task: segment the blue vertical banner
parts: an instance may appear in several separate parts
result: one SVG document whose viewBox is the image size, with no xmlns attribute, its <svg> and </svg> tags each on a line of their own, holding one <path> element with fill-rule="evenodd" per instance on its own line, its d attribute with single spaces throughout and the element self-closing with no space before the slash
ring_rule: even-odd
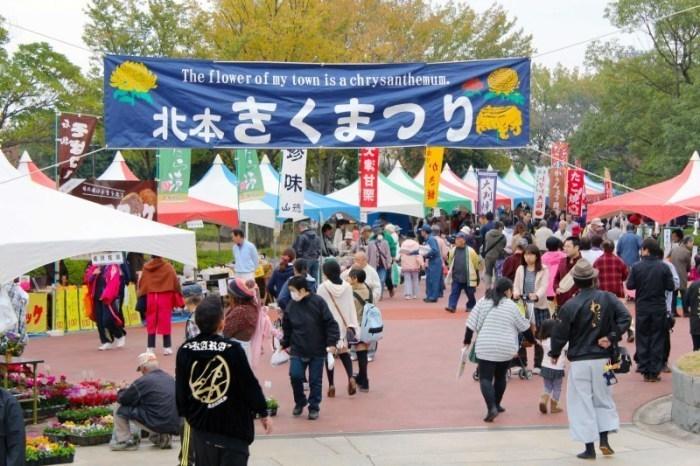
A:
<svg viewBox="0 0 700 466">
<path fill-rule="evenodd" d="M 482 170 L 477 170 L 478 188 L 478 215 L 484 215 L 489 212 L 495 213 L 496 207 L 496 199 L 498 174 L 496 171 Z"/>
<path fill-rule="evenodd" d="M 443 63 L 361 64 L 248 63 L 106 55 L 104 59 L 104 97 L 106 144 L 113 148 L 291 148 L 334 147 L 345 148 L 430 146 L 472 148 L 510 148 L 527 146 L 529 138 L 530 61 L 528 57 Z"/>
</svg>

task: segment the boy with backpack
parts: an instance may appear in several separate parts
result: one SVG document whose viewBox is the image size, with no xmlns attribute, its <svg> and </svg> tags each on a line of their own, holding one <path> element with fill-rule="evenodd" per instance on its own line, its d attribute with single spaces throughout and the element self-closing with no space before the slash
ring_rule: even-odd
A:
<svg viewBox="0 0 700 466">
<path fill-rule="evenodd" d="M 354 268 L 349 271 L 348 277 L 352 288 L 357 316 L 360 327 L 359 342 L 355 347 L 359 370 L 358 374 L 355 378 L 360 391 L 365 392 L 369 392 L 369 382 L 367 372 L 369 343 L 378 341 L 383 335 L 383 324 L 380 311 L 373 303 L 371 288 L 365 283 L 366 277 L 364 270 L 358 268 Z"/>
</svg>

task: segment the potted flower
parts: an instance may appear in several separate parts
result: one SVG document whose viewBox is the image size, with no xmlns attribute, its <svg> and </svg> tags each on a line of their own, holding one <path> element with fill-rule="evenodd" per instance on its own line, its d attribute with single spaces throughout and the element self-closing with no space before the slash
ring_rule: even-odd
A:
<svg viewBox="0 0 700 466">
<path fill-rule="evenodd" d="M 65 442 L 53 442 L 43 435 L 41 437 L 27 438 L 25 450 L 25 461 L 26 466 L 34 466 L 73 463 L 75 452 L 75 448 L 72 444 Z"/>
<path fill-rule="evenodd" d="M 100 406 L 102 407 L 91 407 L 72 409 L 61 411 L 56 414 L 57 418 L 60 423 L 70 422 L 79 423 L 83 423 L 92 418 L 99 418 L 112 415 L 113 411 L 110 407 Z"/>
<path fill-rule="evenodd" d="M 267 401 L 267 407 L 269 416 L 273 416 L 273 417 L 277 415 L 277 411 L 279 406 L 278 401 L 273 398 L 268 398 Z"/>
<path fill-rule="evenodd" d="M 99 418 L 94 418 L 87 420 L 82 423 L 76 423 L 71 421 L 67 421 L 63 423 L 56 423 L 44 430 L 43 434 L 51 440 L 56 441 L 63 440 L 78 446 L 90 446 L 108 443 L 112 437 L 113 423 L 113 418 L 110 414 Z"/>
</svg>

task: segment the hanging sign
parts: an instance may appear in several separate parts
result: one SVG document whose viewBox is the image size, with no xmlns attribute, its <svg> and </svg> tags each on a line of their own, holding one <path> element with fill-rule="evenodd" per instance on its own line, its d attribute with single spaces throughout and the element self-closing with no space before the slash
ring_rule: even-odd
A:
<svg viewBox="0 0 700 466">
<path fill-rule="evenodd" d="M 282 168 L 279 181 L 278 198 L 278 217 L 284 218 L 299 219 L 304 217 L 304 199 L 306 187 L 306 163 L 307 153 L 306 149 L 290 149 L 282 151 Z"/>
<path fill-rule="evenodd" d="M 262 199 L 265 193 L 256 150 L 252 149 L 240 149 L 236 151 L 236 165 L 238 184 L 238 190 L 239 202 Z"/>
<path fill-rule="evenodd" d="M 477 170 L 478 190 L 478 215 L 484 215 L 489 212 L 494 213 L 496 210 L 496 199 L 498 174 L 496 171 L 482 170 Z"/>
<path fill-rule="evenodd" d="M 104 97 L 106 144 L 114 148 L 198 147 L 269 148 L 438 146 L 480 148 L 502 148 L 525 147 L 529 139 L 530 58 L 515 58 L 436 63 L 368 64 L 254 63 L 104 55 Z"/>
<path fill-rule="evenodd" d="M 444 152 L 444 147 L 428 147 L 426 150 L 424 175 L 424 206 L 431 208 L 436 208 L 438 203 L 440 179 Z"/>
<path fill-rule="evenodd" d="M 112 207 L 117 210 L 151 220 L 157 220 L 157 187 L 155 181 L 113 181 L 86 179 L 75 186 L 69 191 L 71 195 L 103 205 Z"/>
<path fill-rule="evenodd" d="M 549 197 L 550 207 L 557 215 L 566 210 L 566 180 L 567 182 L 566 174 L 567 168 L 549 168 Z"/>
<path fill-rule="evenodd" d="M 535 174 L 535 185 L 534 200 L 533 219 L 543 219 L 545 215 L 545 207 L 548 186 L 547 185 L 547 168 L 543 167 L 536 167 Z"/>
<path fill-rule="evenodd" d="M 26 330 L 28 334 L 42 333 L 46 332 L 48 323 L 47 317 L 48 301 L 48 294 L 41 292 L 28 293 L 29 294 L 25 319 L 26 325 Z"/>
<path fill-rule="evenodd" d="M 576 169 L 567 169 L 567 212 L 573 215 L 577 216 L 581 215 L 584 207 L 585 199 L 584 170 L 576 168 Z"/>
<path fill-rule="evenodd" d="M 375 147 L 373 148 L 361 148 L 359 152 L 359 204 L 361 209 L 369 208 L 370 209 L 377 207 L 379 176 L 379 149 Z"/>
<path fill-rule="evenodd" d="M 551 153 L 551 166 L 554 168 L 560 168 L 568 166 L 569 156 L 569 144 L 565 142 L 554 142 L 552 145 L 550 153 Z"/>
<path fill-rule="evenodd" d="M 191 150 L 187 149 L 159 149 L 157 158 L 158 164 L 158 201 L 181 202 L 186 201 L 190 183 L 191 161 Z"/>
<path fill-rule="evenodd" d="M 609 169 L 606 167 L 604 171 L 604 199 L 607 199 L 613 197 L 613 190 L 611 177 Z"/>
<path fill-rule="evenodd" d="M 58 120 L 58 142 L 59 180 L 59 186 L 71 179 L 82 163 L 82 155 L 88 151 L 97 121 L 97 117 L 77 114 L 61 113 Z"/>
</svg>

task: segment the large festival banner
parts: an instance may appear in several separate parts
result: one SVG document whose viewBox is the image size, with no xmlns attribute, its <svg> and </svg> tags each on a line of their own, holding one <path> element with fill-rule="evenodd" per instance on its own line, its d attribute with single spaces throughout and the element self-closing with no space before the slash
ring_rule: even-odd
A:
<svg viewBox="0 0 700 466">
<path fill-rule="evenodd" d="M 83 158 L 81 156 L 88 151 L 97 121 L 97 117 L 87 115 L 64 113 L 60 113 L 58 121 L 58 148 L 59 174 L 59 185 L 61 185 L 70 179 L 79 168 L 82 163 Z"/>
<path fill-rule="evenodd" d="M 307 151 L 304 149 L 290 149 L 282 151 L 282 167 L 280 175 L 278 193 L 278 217 L 294 219 L 300 219 L 304 217 L 304 198 L 306 187 L 306 167 Z"/>
<path fill-rule="evenodd" d="M 533 219 L 543 219 L 545 215 L 546 201 L 547 192 L 548 188 L 547 183 L 547 173 L 548 169 L 545 167 L 536 167 L 535 174 L 535 185 L 534 200 Z"/>
<path fill-rule="evenodd" d="M 436 63 L 376 64 L 344 64 L 240 62 L 104 55 L 104 96 L 106 144 L 113 148 L 185 147 L 194 148 L 271 148 L 435 146 L 473 148 L 510 148 L 527 146 L 529 139 L 530 58 L 515 58 Z"/>
<path fill-rule="evenodd" d="M 444 147 L 428 147 L 426 150 L 424 174 L 424 204 L 426 207 L 433 208 L 437 207 L 439 192 L 439 188 L 444 152 Z"/>
<path fill-rule="evenodd" d="M 366 148 L 359 149 L 359 205 L 361 209 L 377 208 L 379 176 L 379 149 L 375 147 L 371 148 Z"/>
<path fill-rule="evenodd" d="M 240 149 L 236 151 L 236 167 L 238 183 L 238 190 L 239 202 L 254 200 L 263 198 L 265 193 L 256 150 L 252 149 Z"/>
<path fill-rule="evenodd" d="M 551 166 L 554 168 L 558 168 L 567 167 L 569 160 L 569 144 L 565 142 L 553 142 L 551 149 Z"/>
<path fill-rule="evenodd" d="M 558 214 L 566 210 L 566 193 L 567 195 L 566 186 L 567 178 L 566 174 L 567 170 L 566 168 L 549 168 L 549 199 L 551 209 Z"/>
<path fill-rule="evenodd" d="M 190 182 L 191 162 L 191 149 L 160 149 L 157 156 L 158 166 L 157 170 L 158 174 L 158 201 L 182 202 L 186 201 Z"/>
<path fill-rule="evenodd" d="M 609 169 L 606 167 L 604 170 L 604 199 L 607 199 L 613 197 L 613 190 L 611 177 Z"/>
<path fill-rule="evenodd" d="M 106 181 L 91 179 L 86 179 L 76 186 L 69 192 L 74 196 L 103 205 L 112 207 L 117 210 L 151 220 L 157 220 L 157 189 L 155 181 Z"/>
<path fill-rule="evenodd" d="M 478 215 L 484 215 L 490 212 L 494 213 L 496 210 L 496 199 L 498 174 L 496 171 L 482 170 L 477 170 L 478 192 Z"/>
<path fill-rule="evenodd" d="M 585 194 L 584 171 L 581 169 L 578 168 L 574 169 L 569 169 L 567 175 L 567 212 L 576 216 L 580 216 L 585 206 Z"/>
</svg>

